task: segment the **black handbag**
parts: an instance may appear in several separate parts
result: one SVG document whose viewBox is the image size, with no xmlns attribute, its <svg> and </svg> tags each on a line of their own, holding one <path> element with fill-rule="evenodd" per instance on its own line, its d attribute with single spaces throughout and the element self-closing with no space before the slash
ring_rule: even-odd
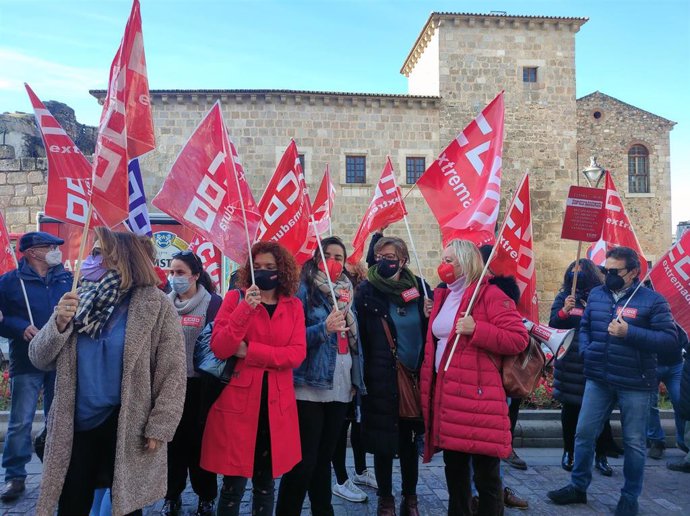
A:
<svg viewBox="0 0 690 516">
<path fill-rule="evenodd" d="M 212 320 L 205 327 L 197 338 L 194 349 L 193 360 L 194 370 L 203 375 L 212 377 L 226 385 L 230 382 L 237 361 L 237 357 L 233 356 L 223 360 L 216 357 L 210 346 L 214 323 Z M 242 291 L 239 291 L 239 299 L 238 304 L 242 301 L 244 296 Z"/>
</svg>

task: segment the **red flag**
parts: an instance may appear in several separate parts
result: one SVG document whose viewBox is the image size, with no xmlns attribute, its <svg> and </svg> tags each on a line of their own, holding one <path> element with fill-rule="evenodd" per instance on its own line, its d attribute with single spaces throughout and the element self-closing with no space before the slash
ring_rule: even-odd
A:
<svg viewBox="0 0 690 516">
<path fill-rule="evenodd" d="M 93 192 L 92 203 L 107 225 L 113 227 L 126 219 L 129 213 L 128 190 L 128 161 L 154 148 L 153 125 L 149 100 L 139 1 L 134 0 L 123 38 L 111 66 L 109 83 L 99 127 L 93 162 Z"/>
<path fill-rule="evenodd" d="M 233 151 L 226 132 L 222 117 L 220 103 L 217 102 L 211 109 L 195 130 L 176 159 L 160 191 L 151 203 L 218 247 L 222 252 L 236 262 L 243 264 L 248 255 L 248 249 L 243 218 L 236 184 L 246 184 L 244 177 L 236 179 L 237 161 L 233 160 Z M 250 234 L 255 231 L 257 215 L 247 209 L 247 216 Z M 252 206 L 254 201 L 247 187 L 243 193 L 245 205 Z"/>
<path fill-rule="evenodd" d="M 312 207 L 313 213 L 319 233 L 326 233 L 329 229 L 332 217 L 332 210 L 335 198 L 336 190 L 331 180 L 329 166 L 327 165 L 323 178 Z"/>
<path fill-rule="evenodd" d="M 45 209 L 46 215 L 70 224 L 81 226 L 85 225 L 90 195 L 90 179 L 82 180 L 68 179 L 61 179 L 55 174 L 49 171 L 48 176 L 48 185 Z M 103 225 L 103 222 L 95 211 L 92 220 L 92 226 Z"/>
<path fill-rule="evenodd" d="M 690 231 L 686 231 L 675 245 L 661 258 L 651 270 L 650 277 L 655 290 L 665 297 L 669 303 L 674 319 L 690 335 Z"/>
<path fill-rule="evenodd" d="M 13 270 L 16 268 L 16 260 L 11 247 L 9 235 L 2 213 L 0 211 L 0 275 Z"/>
<path fill-rule="evenodd" d="M 349 263 L 356 264 L 362 257 L 367 237 L 374 231 L 404 218 L 407 213 L 400 189 L 396 184 L 394 172 L 390 158 L 388 157 L 372 199 L 359 226 L 352 243 L 354 252 L 347 258 Z"/>
<path fill-rule="evenodd" d="M 195 235 L 194 239 L 190 243 L 188 249 L 200 257 L 204 270 L 208 273 L 217 289 L 220 290 L 221 282 L 222 260 L 222 256 L 219 250 L 210 242 L 199 235 Z"/>
<path fill-rule="evenodd" d="M 311 213 L 311 207 L 296 144 L 293 139 L 286 149 L 259 203 L 259 212 L 263 214 L 256 233 L 256 241 L 277 241 L 295 256 L 304 252 L 303 248 L 308 238 Z"/>
<path fill-rule="evenodd" d="M 499 208 L 502 167 L 502 153 L 504 126 L 504 100 L 502 91 L 448 146 L 416 182 L 440 226 L 444 245 L 454 239 L 470 240 L 480 245 L 494 242 L 494 234 Z"/>
<path fill-rule="evenodd" d="M 48 167 L 49 173 L 62 179 L 69 178 L 82 180 L 91 179 L 91 165 L 70 137 L 32 90 L 29 85 L 25 84 L 35 115 L 37 124 L 42 137 L 48 161 Z"/>
<path fill-rule="evenodd" d="M 601 239 L 590 246 L 587 251 L 588 256 L 596 265 L 605 265 L 606 253 L 609 249 L 618 246 L 623 246 L 631 248 L 636 251 L 639 257 L 641 266 L 640 276 L 645 277 L 648 268 L 646 259 L 643 254 L 633 228 L 627 215 L 610 173 L 606 171 L 605 190 L 606 188 L 605 221 Z"/>
<path fill-rule="evenodd" d="M 521 296 L 517 308 L 523 316 L 534 322 L 539 323 L 539 315 L 536 282 L 535 261 L 533 250 L 533 241 L 529 183 L 529 175 L 525 174 L 508 211 L 490 267 L 494 274 L 510 276 L 514 276 L 520 289 Z"/>
</svg>

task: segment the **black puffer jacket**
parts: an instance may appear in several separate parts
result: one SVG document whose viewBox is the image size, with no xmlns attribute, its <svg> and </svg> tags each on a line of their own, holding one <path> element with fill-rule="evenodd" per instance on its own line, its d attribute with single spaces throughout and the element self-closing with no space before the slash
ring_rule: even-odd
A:
<svg viewBox="0 0 690 516">
<path fill-rule="evenodd" d="M 681 383 L 680 415 L 685 421 L 690 421 L 690 345 L 687 333 L 677 325 L 679 335 L 679 339 L 682 343 L 686 351 L 682 374 Z"/>
<path fill-rule="evenodd" d="M 362 344 L 364 363 L 364 380 L 367 387 L 367 395 L 362 397 L 362 436 L 366 452 L 393 455 L 398 453 L 398 423 L 399 405 L 396 364 L 382 326 L 382 318 L 388 323 L 393 339 L 397 342 L 397 332 L 394 324 L 389 315 L 390 303 L 386 295 L 374 288 L 372 284 L 365 280 L 358 286 L 355 297 L 355 304 L 358 316 L 359 332 Z M 420 336 L 419 362 L 421 362 L 428 321 L 424 314 L 424 298 L 421 296 L 407 304 L 408 309 L 419 309 L 421 323 Z M 424 430 L 423 423 L 420 419 L 417 431 L 421 434 Z M 417 277 L 418 291 L 422 293 L 422 280 Z M 426 284 L 428 293 L 432 292 L 431 288 Z"/>
<path fill-rule="evenodd" d="M 558 314 L 565 304 L 565 300 L 570 293 L 562 290 L 557 296 L 552 305 L 549 326 L 559 329 L 576 329 L 576 334 L 568 351 L 564 357 L 559 360 L 555 361 L 554 374 L 554 384 L 553 397 L 563 403 L 581 406 L 585 386 L 584 367 L 584 361 L 578 350 L 578 338 L 577 331 L 580 325 L 581 316 L 585 307 L 581 296 L 578 292 L 575 307 L 568 318 L 562 320 Z"/>
</svg>

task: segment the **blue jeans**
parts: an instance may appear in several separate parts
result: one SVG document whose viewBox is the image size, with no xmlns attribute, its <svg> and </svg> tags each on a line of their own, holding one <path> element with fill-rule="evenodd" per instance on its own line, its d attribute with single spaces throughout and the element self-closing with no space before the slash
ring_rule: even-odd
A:
<svg viewBox="0 0 690 516">
<path fill-rule="evenodd" d="M 596 441 L 616 404 L 620 407 L 624 449 L 624 485 L 620 494 L 632 501 L 636 501 L 642 490 L 646 452 L 646 427 L 649 408 L 650 392 L 623 389 L 600 382 L 587 379 L 576 432 L 574 456 L 574 466 L 571 477 L 571 483 L 576 489 L 585 492 L 591 481 Z"/>
<path fill-rule="evenodd" d="M 657 373 L 658 383 L 664 382 L 674 409 L 676 432 L 676 442 L 679 444 L 685 444 L 684 435 L 684 422 L 678 413 L 678 409 L 680 398 L 680 387 L 683 364 L 682 362 L 672 366 L 657 366 Z M 651 394 L 649 416 L 647 430 L 647 438 L 651 441 L 663 442 L 665 439 L 664 431 L 661 425 L 658 406 L 658 388 Z"/>
<path fill-rule="evenodd" d="M 8 428 L 5 440 L 2 461 L 2 466 L 5 470 L 5 480 L 20 479 L 26 478 L 27 474 L 25 467 L 30 460 L 33 452 L 31 437 L 32 425 L 40 391 L 43 389 L 44 395 L 44 412 L 46 419 L 53 399 L 55 376 L 55 371 L 48 372 L 20 374 L 10 377 L 11 403 Z"/>
</svg>

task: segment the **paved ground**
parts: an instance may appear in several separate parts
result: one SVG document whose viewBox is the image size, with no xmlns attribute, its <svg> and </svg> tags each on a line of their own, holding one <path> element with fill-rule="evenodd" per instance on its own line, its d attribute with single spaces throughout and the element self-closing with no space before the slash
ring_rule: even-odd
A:
<svg viewBox="0 0 690 516">
<path fill-rule="evenodd" d="M 589 504 L 561 508 L 550 504 L 544 495 L 549 489 L 561 487 L 568 482 L 568 473 L 560 468 L 560 450 L 553 449 L 525 448 L 516 451 L 531 465 L 526 472 L 505 468 L 505 483 L 530 502 L 529 514 L 566 516 L 577 515 L 610 514 L 616 505 L 622 483 L 622 459 L 611 459 L 610 463 L 614 468 L 614 476 L 610 478 L 603 477 L 595 471 L 592 484 L 588 493 Z M 666 459 L 682 458 L 682 452 L 676 449 L 669 449 L 663 462 L 648 460 L 645 473 L 645 487 L 640 501 L 641 515 L 657 515 L 690 514 L 690 474 L 677 473 L 667 470 L 665 466 Z M 441 457 L 437 456 L 431 464 L 420 466 L 420 478 L 418 488 L 421 514 L 431 516 L 445 515 L 447 508 L 447 495 Z M 0 505 L 0 515 L 26 515 L 33 514 L 40 481 L 41 465 L 35 457 L 29 466 L 26 495 L 19 501 L 12 504 Z M 374 489 L 365 488 L 369 498 L 368 503 L 356 504 L 334 497 L 335 516 L 368 516 L 376 514 L 376 497 Z M 196 506 L 196 498 L 189 487 L 184 495 L 184 516 L 192 515 Z M 241 515 L 250 515 L 250 492 L 248 488 L 241 509 Z M 161 502 L 144 510 L 147 516 L 157 515 Z M 394 471 L 394 484 L 399 490 L 400 480 L 398 467 Z M 507 509 L 506 514 L 522 514 L 521 510 Z M 302 514 L 309 514 L 307 506 Z M 347 458 L 351 470 L 351 457 Z"/>
</svg>

